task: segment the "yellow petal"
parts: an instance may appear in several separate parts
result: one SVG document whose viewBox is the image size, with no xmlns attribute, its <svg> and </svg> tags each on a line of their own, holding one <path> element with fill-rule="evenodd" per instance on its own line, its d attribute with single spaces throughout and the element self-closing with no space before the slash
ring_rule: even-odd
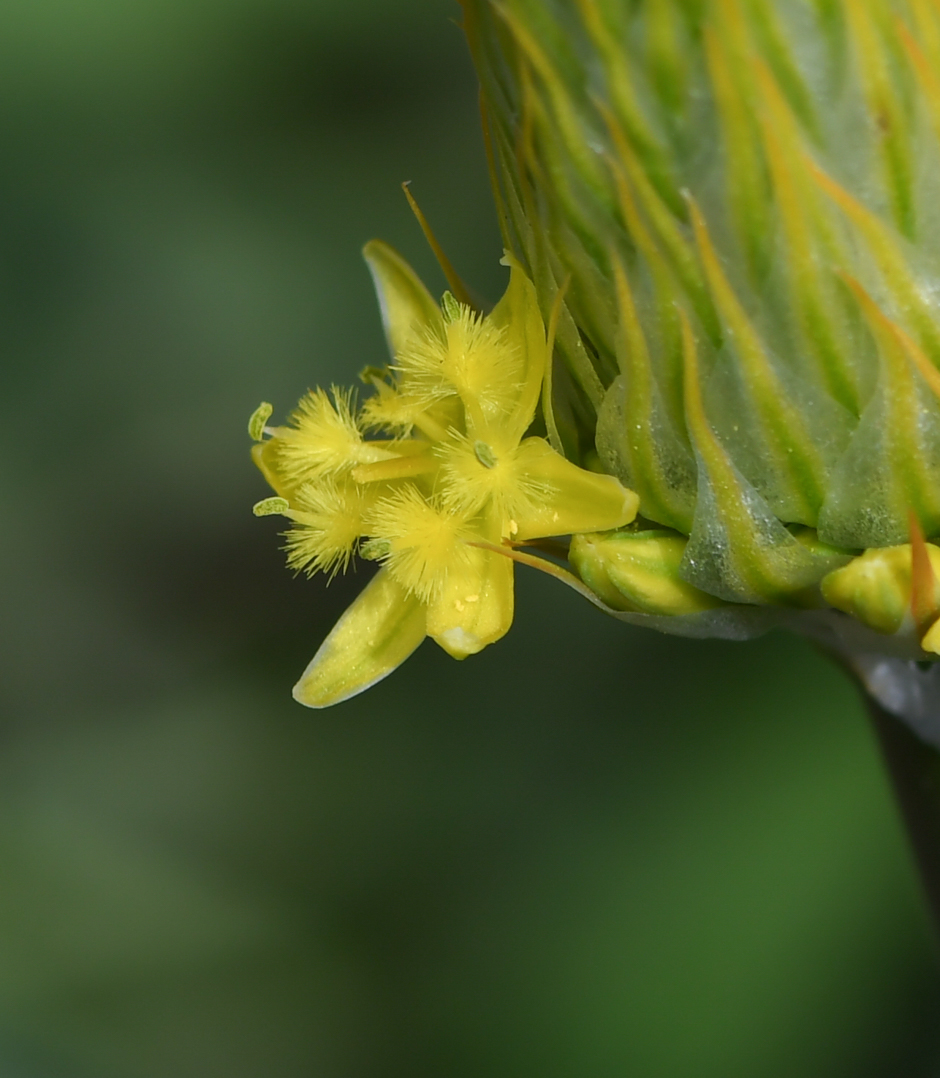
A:
<svg viewBox="0 0 940 1078">
<path fill-rule="evenodd" d="M 366 690 L 389 674 L 408 658 L 424 639 L 426 618 L 424 605 L 393 579 L 387 570 L 381 570 L 342 616 L 326 638 L 293 690 L 294 699 L 308 707 L 322 708 L 344 701 Z"/>
<path fill-rule="evenodd" d="M 591 472 L 574 465 L 552 449 L 543 438 L 531 438 L 524 441 L 518 451 L 519 468 L 532 485 L 543 485 L 545 492 L 531 512 L 522 513 L 509 526 L 510 537 L 518 540 L 582 532 L 607 531 L 622 527 L 634 519 L 639 503 L 637 495 L 623 486 L 615 477 Z"/>
<path fill-rule="evenodd" d="M 363 247 L 363 255 L 372 274 L 381 309 L 382 320 L 390 350 L 395 357 L 415 331 L 442 324 L 441 312 L 426 288 L 405 260 L 391 247 L 379 240 L 372 240 Z"/>
<path fill-rule="evenodd" d="M 251 458 L 273 490 L 283 497 L 289 499 L 294 490 L 294 486 L 288 483 L 277 467 L 277 446 L 274 439 L 267 439 L 262 442 L 257 442 L 251 446 Z"/>
<path fill-rule="evenodd" d="M 513 563 L 509 558 L 492 551 L 468 547 L 470 557 L 448 574 L 446 582 L 440 592 L 429 604 L 427 616 L 427 633 L 454 658 L 461 659 L 480 651 L 506 634 L 511 626 L 513 615 Z"/>
<path fill-rule="evenodd" d="M 504 327 L 508 344 L 521 357 L 523 374 L 519 388 L 508 415 L 499 422 L 500 431 L 510 443 L 518 442 L 532 421 L 540 397 L 546 362 L 546 335 L 534 286 L 516 260 L 507 254 L 505 261 L 511 268 L 510 282 L 507 290 L 487 319 L 496 326 Z"/>
</svg>

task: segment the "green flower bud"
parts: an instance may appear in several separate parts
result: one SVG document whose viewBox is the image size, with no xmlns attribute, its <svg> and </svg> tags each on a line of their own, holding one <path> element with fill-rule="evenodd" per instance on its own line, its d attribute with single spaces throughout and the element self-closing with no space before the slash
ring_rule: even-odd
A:
<svg viewBox="0 0 940 1078">
<path fill-rule="evenodd" d="M 923 658 L 924 618 L 904 616 L 911 607 L 911 517 L 929 537 L 940 536 L 940 318 L 935 298 L 940 272 L 940 6 L 918 0 L 503 0 L 463 0 L 467 34 L 482 86 L 484 125 L 504 242 L 533 280 L 544 318 L 556 307 L 555 346 L 543 396 L 546 428 L 556 448 L 575 460 L 587 460 L 595 445 L 604 468 L 639 495 L 639 518 L 680 533 L 633 556 L 638 537 L 576 537 L 571 557 L 583 580 L 612 607 L 682 614 L 692 601 L 782 608 L 831 607 L 880 632 L 910 631 L 910 657 Z M 819 627 L 817 614 L 786 615 L 786 623 Z"/>
<path fill-rule="evenodd" d="M 681 578 L 680 569 L 687 541 L 684 537 L 661 529 L 635 532 L 626 531 L 603 534 L 584 534 L 573 537 L 569 557 L 581 578 L 612 609 L 664 615 L 691 614 L 723 605 L 721 601 L 695 588 Z"/>
<path fill-rule="evenodd" d="M 821 583 L 822 594 L 830 605 L 852 615 L 878 632 L 888 634 L 897 633 L 904 621 L 912 619 L 912 548 L 909 543 L 895 547 L 869 550 L 846 565 L 824 577 Z M 933 574 L 931 599 L 933 608 L 940 609 L 940 548 L 928 543 L 926 547 Z"/>
</svg>

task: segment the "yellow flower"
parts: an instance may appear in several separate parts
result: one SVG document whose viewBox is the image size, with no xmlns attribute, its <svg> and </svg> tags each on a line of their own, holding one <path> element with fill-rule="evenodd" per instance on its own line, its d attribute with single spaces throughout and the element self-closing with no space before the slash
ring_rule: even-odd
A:
<svg viewBox="0 0 940 1078">
<path fill-rule="evenodd" d="M 549 345 L 533 285 L 517 262 L 507 256 L 511 281 L 492 313 L 482 315 L 446 292 L 439 307 L 401 256 L 376 240 L 364 252 L 375 279 L 393 362 L 389 368 L 364 373 L 375 393 L 359 409 L 351 393 L 337 389 L 309 392 L 284 428 L 267 426 L 271 406 L 263 405 L 251 419 L 255 461 L 279 497 L 266 499 L 255 507 L 256 514 L 282 513 L 294 523 L 287 535 L 288 565 L 307 572 L 344 570 L 355 553 L 383 564 L 374 578 L 335 626 L 294 688 L 294 698 L 309 706 L 323 707 L 356 695 L 395 669 L 428 635 L 455 658 L 463 659 L 501 638 L 512 625 L 514 564 L 501 544 L 584 531 L 604 531 L 624 526 L 635 517 L 638 499 L 614 477 L 587 471 L 566 460 L 542 438 L 528 435 L 542 394 Z M 387 436 L 367 439 L 370 428 Z"/>
</svg>

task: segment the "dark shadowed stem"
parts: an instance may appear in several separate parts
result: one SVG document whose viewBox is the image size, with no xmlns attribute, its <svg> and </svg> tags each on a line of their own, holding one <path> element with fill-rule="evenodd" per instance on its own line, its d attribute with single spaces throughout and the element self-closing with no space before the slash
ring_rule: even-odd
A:
<svg viewBox="0 0 940 1078">
<path fill-rule="evenodd" d="M 940 934 L 940 752 L 924 742 L 901 721 L 886 711 L 862 690 L 892 782 L 918 866 L 936 929 Z"/>
</svg>

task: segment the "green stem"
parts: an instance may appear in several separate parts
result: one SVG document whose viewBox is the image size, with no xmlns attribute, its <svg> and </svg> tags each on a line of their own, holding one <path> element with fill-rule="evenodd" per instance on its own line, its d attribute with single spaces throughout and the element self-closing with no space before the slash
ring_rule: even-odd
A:
<svg viewBox="0 0 940 1078">
<path fill-rule="evenodd" d="M 878 703 L 862 690 L 869 711 L 913 850 L 935 926 L 940 933 L 940 752 L 920 739 L 904 722 L 882 708 Z"/>
</svg>

